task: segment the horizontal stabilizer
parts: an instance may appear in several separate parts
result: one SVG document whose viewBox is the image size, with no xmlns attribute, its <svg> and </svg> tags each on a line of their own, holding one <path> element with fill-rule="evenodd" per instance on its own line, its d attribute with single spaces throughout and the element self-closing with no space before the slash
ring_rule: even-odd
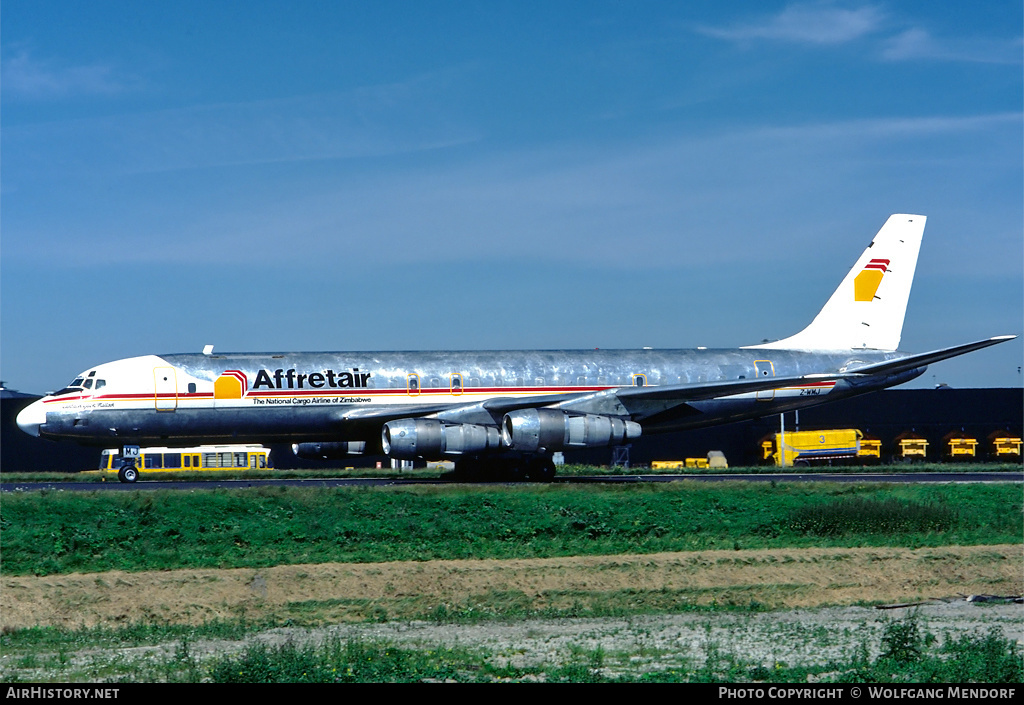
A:
<svg viewBox="0 0 1024 705">
<path fill-rule="evenodd" d="M 1016 338 L 1016 335 L 1005 335 L 942 349 L 913 355 L 893 360 L 870 364 L 845 370 L 846 374 L 853 374 L 864 375 L 895 374 L 927 366 L 927 365 L 981 349 Z"/>
</svg>

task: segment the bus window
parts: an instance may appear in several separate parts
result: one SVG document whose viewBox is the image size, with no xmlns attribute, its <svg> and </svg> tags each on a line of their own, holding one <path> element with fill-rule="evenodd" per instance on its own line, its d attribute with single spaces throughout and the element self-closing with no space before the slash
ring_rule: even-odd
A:
<svg viewBox="0 0 1024 705">
<path fill-rule="evenodd" d="M 183 455 L 179 453 L 165 453 L 163 459 L 165 469 L 178 469 L 182 467 L 181 460 Z"/>
<path fill-rule="evenodd" d="M 243 469 L 248 467 L 247 460 L 247 456 L 245 452 L 233 453 L 233 462 L 232 467 L 243 468 Z"/>
<path fill-rule="evenodd" d="M 162 455 L 158 453 L 148 453 L 143 456 L 144 463 L 143 466 L 146 469 L 162 469 Z"/>
<path fill-rule="evenodd" d="M 219 467 L 218 457 L 218 453 L 203 453 L 202 456 L 202 467 L 207 468 L 215 468 Z"/>
</svg>

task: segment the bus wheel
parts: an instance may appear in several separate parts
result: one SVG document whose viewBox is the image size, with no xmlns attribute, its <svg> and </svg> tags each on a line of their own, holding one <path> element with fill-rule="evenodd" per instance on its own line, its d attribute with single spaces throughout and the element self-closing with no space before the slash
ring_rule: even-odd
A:
<svg viewBox="0 0 1024 705">
<path fill-rule="evenodd" d="M 118 473 L 118 479 L 124 483 L 133 483 L 137 481 L 138 477 L 138 469 L 133 465 L 127 465 L 121 467 Z"/>
</svg>

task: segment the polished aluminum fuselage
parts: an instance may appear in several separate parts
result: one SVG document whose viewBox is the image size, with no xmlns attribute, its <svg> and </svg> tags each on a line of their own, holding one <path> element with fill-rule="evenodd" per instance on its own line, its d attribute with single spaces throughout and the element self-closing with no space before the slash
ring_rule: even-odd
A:
<svg viewBox="0 0 1024 705">
<path fill-rule="evenodd" d="M 107 447 L 123 444 L 166 445 L 230 442 L 366 441 L 375 448 L 385 422 L 406 417 L 430 417 L 453 423 L 498 425 L 508 409 L 547 406 L 571 413 L 617 416 L 641 423 L 645 434 L 711 425 L 783 412 L 899 384 L 922 374 L 923 367 L 893 375 L 867 375 L 862 378 L 814 381 L 741 394 L 687 397 L 685 385 L 842 373 L 848 368 L 903 357 L 902 353 L 869 351 L 810 352 L 752 349 L 378 352 L 249 354 L 178 354 L 122 360 L 95 368 L 109 381 L 101 390 L 46 397 L 35 404 L 39 436 Z M 640 394 L 616 394 L 616 390 L 678 388 L 680 394 L 650 398 Z"/>
</svg>

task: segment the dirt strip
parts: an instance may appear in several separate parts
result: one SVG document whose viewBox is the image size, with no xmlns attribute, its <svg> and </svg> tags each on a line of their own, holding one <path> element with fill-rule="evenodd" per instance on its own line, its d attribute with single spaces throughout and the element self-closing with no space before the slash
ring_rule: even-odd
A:
<svg viewBox="0 0 1024 705">
<path fill-rule="evenodd" d="M 338 622 L 367 619 L 368 610 L 384 610 L 389 618 L 412 616 L 440 606 L 464 606 L 479 598 L 496 593 L 518 595 L 533 608 L 556 605 L 566 594 L 574 600 L 604 599 L 611 595 L 664 592 L 681 607 L 688 603 L 747 604 L 753 600 L 770 609 L 880 602 L 898 603 L 973 594 L 1021 594 L 1024 590 L 1024 548 L 1020 545 L 914 548 L 777 549 L 511 560 L 477 560 L 295 565 L 253 569 L 204 569 L 133 573 L 117 571 L 35 577 L 3 577 L 0 583 L 0 629 L 48 625 L 69 627 L 124 624 L 143 621 L 193 624 L 219 618 L 279 616 L 307 606 L 325 619 Z"/>
</svg>

